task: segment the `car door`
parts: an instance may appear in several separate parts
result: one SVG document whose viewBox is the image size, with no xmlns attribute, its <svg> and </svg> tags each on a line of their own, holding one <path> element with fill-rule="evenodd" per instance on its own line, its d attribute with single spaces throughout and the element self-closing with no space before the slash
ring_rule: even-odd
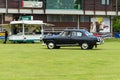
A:
<svg viewBox="0 0 120 80">
<path fill-rule="evenodd" d="M 73 31 L 71 34 L 71 42 L 72 44 L 81 43 L 84 41 L 84 36 L 82 32 L 78 31 Z"/>
<path fill-rule="evenodd" d="M 56 42 L 59 44 L 71 44 L 71 32 L 69 31 L 65 31 L 57 38 Z"/>
</svg>

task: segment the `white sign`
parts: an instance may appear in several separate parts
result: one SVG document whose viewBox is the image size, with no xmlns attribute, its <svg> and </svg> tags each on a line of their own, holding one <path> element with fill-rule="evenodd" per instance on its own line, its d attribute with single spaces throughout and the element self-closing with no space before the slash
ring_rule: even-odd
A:
<svg viewBox="0 0 120 80">
<path fill-rule="evenodd" d="M 41 1 L 23 1 L 22 6 L 22 7 L 35 8 L 42 8 L 43 4 L 43 2 Z"/>
</svg>

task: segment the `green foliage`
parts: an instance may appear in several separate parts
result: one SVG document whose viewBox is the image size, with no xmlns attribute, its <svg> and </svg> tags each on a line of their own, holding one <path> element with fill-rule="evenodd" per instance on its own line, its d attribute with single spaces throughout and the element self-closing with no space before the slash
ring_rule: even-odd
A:
<svg viewBox="0 0 120 80">
<path fill-rule="evenodd" d="M 116 32 L 120 32 L 120 16 L 116 17 L 114 17 L 113 22 L 113 31 Z"/>
</svg>

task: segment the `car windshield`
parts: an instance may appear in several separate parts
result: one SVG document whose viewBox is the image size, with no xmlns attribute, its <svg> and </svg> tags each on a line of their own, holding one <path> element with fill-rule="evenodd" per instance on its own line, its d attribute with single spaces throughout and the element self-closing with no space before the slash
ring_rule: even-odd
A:
<svg viewBox="0 0 120 80">
<path fill-rule="evenodd" d="M 93 34 L 85 30 L 84 31 L 87 36 L 92 36 Z"/>
</svg>

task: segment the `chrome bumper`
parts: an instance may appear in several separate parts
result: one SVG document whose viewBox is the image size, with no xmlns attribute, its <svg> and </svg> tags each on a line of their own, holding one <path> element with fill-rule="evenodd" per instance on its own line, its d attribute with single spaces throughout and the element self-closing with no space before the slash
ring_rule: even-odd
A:
<svg viewBox="0 0 120 80">
<path fill-rule="evenodd" d="M 103 44 L 104 43 L 104 39 L 103 41 L 97 42 L 95 43 L 98 45 Z"/>
</svg>

